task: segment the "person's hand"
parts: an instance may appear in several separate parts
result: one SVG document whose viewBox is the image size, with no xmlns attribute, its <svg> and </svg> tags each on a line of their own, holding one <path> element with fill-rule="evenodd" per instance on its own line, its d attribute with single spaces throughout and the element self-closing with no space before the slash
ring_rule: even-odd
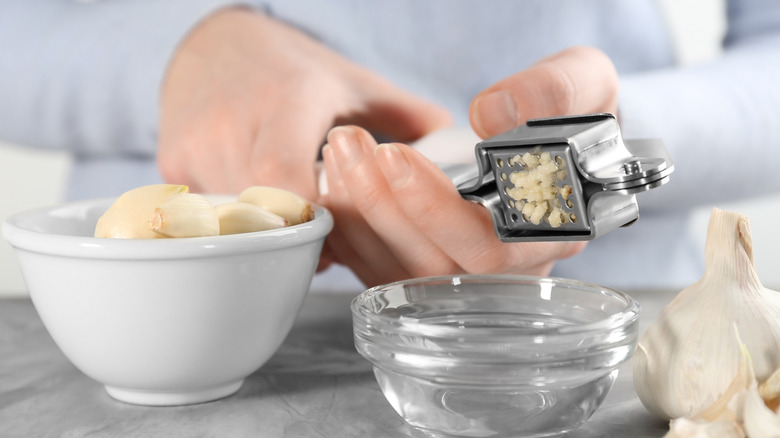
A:
<svg viewBox="0 0 780 438">
<path fill-rule="evenodd" d="M 487 138 L 503 133 L 524 123 L 527 119 L 545 117 L 605 112 L 617 115 L 618 76 L 613 64 L 606 54 L 594 48 L 580 46 L 567 49 L 539 61 L 529 68 L 512 75 L 492 85 L 477 95 L 472 101 L 469 114 L 472 127 L 480 137 Z"/>
<path fill-rule="evenodd" d="M 325 260 L 334 260 L 349 267 L 368 286 L 414 277 L 463 273 L 506 273 L 548 275 L 555 260 L 572 256 L 585 247 L 583 242 L 503 243 L 496 236 L 488 211 L 481 205 L 463 199 L 447 176 L 433 163 L 411 147 L 398 143 L 378 145 L 368 132 L 355 126 L 345 126 L 331 129 L 323 155 L 329 190 L 319 201 L 331 211 L 335 219 L 335 227 L 327 238 Z"/>
<path fill-rule="evenodd" d="M 185 38 L 171 61 L 161 93 L 161 116 L 159 138 L 158 164 L 165 181 L 191 185 L 192 191 L 234 193 L 252 185 L 270 185 L 288 189 L 313 200 L 316 196 L 315 162 L 328 130 L 337 124 L 352 123 L 401 141 L 410 141 L 450 123 L 450 116 L 445 110 L 403 91 L 369 71 L 354 64 L 297 30 L 254 11 L 237 8 L 223 10 L 206 19 Z"/>
<path fill-rule="evenodd" d="M 350 267 L 365 284 L 370 285 L 411 277 L 460 273 L 517 273 L 547 275 L 556 260 L 572 256 L 584 249 L 586 242 L 503 243 L 496 236 L 488 212 L 482 206 L 462 199 L 451 182 L 435 165 L 402 143 L 378 146 L 367 133 L 353 126 L 331 130 L 324 156 L 330 192 L 322 201 L 334 212 L 337 224 L 327 241 L 324 261 L 333 259 Z M 604 53 L 589 47 L 574 47 L 541 60 L 528 69 L 517 73 L 487 88 L 472 101 L 469 114 L 473 130 L 484 139 L 507 131 L 532 118 L 600 112 L 617 113 L 618 77 L 613 64 Z"/>
</svg>

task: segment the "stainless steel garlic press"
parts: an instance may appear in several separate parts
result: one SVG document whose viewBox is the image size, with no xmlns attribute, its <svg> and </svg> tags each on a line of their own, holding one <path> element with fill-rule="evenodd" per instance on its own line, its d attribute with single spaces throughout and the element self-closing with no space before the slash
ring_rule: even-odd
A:
<svg viewBox="0 0 780 438">
<path fill-rule="evenodd" d="M 606 113 L 536 119 L 505 133 L 478 143 L 475 147 L 477 167 L 467 166 L 444 169 L 455 184 L 463 198 L 480 203 L 490 211 L 497 236 L 504 242 L 592 240 L 618 228 L 633 224 L 640 217 L 636 194 L 664 185 L 675 167 L 662 141 L 654 139 L 623 140 L 615 116 Z"/>
</svg>

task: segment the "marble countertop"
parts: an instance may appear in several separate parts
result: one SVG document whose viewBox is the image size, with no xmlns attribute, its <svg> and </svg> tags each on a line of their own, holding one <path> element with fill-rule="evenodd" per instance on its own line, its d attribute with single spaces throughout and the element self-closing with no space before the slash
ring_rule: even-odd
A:
<svg viewBox="0 0 780 438">
<path fill-rule="evenodd" d="M 304 437 L 417 437 L 421 435 L 406 425 L 384 398 L 374 378 L 370 364 L 354 350 L 349 303 L 355 293 L 334 294 L 312 293 L 308 298 L 289 336 L 271 360 L 249 377 L 237 394 L 218 401 L 182 407 L 142 407 L 115 401 L 107 395 L 102 386 L 84 375 L 65 358 L 47 333 L 29 299 L 0 299 L 0 436 L 5 438 L 54 437 Z M 663 437 L 668 424 L 652 417 L 634 394 L 630 363 L 624 365 L 612 390 L 601 407 L 583 427 L 564 436 L 571 438 Z M 670 292 L 631 292 L 642 306 L 641 331 L 647 326 L 674 294 Z"/>
</svg>

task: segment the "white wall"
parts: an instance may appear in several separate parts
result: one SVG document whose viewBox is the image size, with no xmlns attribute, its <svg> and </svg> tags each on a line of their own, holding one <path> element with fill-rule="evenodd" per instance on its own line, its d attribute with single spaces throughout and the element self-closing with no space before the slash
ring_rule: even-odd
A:
<svg viewBox="0 0 780 438">
<path fill-rule="evenodd" d="M 58 202 L 62 199 L 64 182 L 69 161 L 67 155 L 15 147 L 0 142 L 0 219 L 4 219 L 12 213 Z M 677 0 L 661 0 L 668 14 L 672 31 L 677 38 L 679 54 L 684 63 L 694 63 L 714 55 L 718 50 L 718 41 L 723 31 L 723 1 Z M 767 286 L 780 290 L 780 235 L 775 228 L 775 219 L 780 217 L 780 194 L 757 201 L 719 206 L 747 214 L 750 218 L 753 231 L 756 264 L 759 275 Z M 0 296 L 24 294 L 24 285 L 12 249 L 5 241 L 0 241 Z M 696 213 L 690 224 L 692 232 L 700 239 L 703 253 L 704 237 L 709 215 L 709 207 Z"/>
</svg>

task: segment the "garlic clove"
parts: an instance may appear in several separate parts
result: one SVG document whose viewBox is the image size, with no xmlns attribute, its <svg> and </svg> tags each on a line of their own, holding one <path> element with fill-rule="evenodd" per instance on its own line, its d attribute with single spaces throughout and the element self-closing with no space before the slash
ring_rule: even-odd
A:
<svg viewBox="0 0 780 438">
<path fill-rule="evenodd" d="M 768 379 L 759 385 L 758 390 L 761 397 L 769 408 L 774 411 L 777 411 L 780 404 L 780 368 L 778 368 Z"/>
<path fill-rule="evenodd" d="M 660 418 L 670 419 L 692 416 L 712 405 L 727 391 L 739 369 L 741 355 L 739 342 L 722 342 L 733 337 L 733 325 L 737 327 L 752 360 L 754 372 L 759 381 L 767 379 L 772 372 L 780 366 L 780 307 L 777 293 L 762 287 L 754 268 L 752 257 L 752 241 L 747 217 L 715 208 L 711 215 L 706 244 L 706 269 L 701 279 L 678 294 L 662 311 L 658 318 L 641 336 L 634 359 L 634 383 L 639 398 L 649 411 Z"/>
<path fill-rule="evenodd" d="M 189 189 L 187 185 L 157 184 L 139 187 L 128 191 L 119 196 L 104 214 L 97 221 L 94 236 L 102 238 L 158 238 L 163 237 L 154 232 L 149 223 L 149 219 L 154 213 L 155 208 L 170 198 L 179 194 L 188 193 Z"/>
<path fill-rule="evenodd" d="M 754 388 L 746 393 L 744 404 L 743 421 L 745 430 L 749 438 L 776 438 L 780 437 L 780 416 L 765 405 L 759 393 L 758 389 Z"/>
<path fill-rule="evenodd" d="M 164 237 L 176 238 L 213 236 L 220 235 L 219 221 L 215 209 L 206 198 L 198 194 L 187 193 L 175 196 L 165 201 L 156 208 L 150 222 L 151 227 L 154 232 Z"/>
<path fill-rule="evenodd" d="M 220 235 L 234 234 L 250 232 L 262 231 L 279 228 L 287 226 L 287 220 L 256 205 L 244 202 L 234 202 L 216 206 L 216 212 L 219 219 Z"/>
<path fill-rule="evenodd" d="M 741 348 L 741 357 L 739 367 L 737 373 L 729 386 L 723 394 L 711 405 L 694 416 L 694 419 L 702 421 L 726 421 L 737 422 L 742 420 L 743 406 L 746 392 L 750 390 L 755 389 L 757 385 L 750 356 L 745 346 L 741 341 L 737 331 L 737 340 Z"/>
<path fill-rule="evenodd" d="M 663 438 L 745 438 L 746 436 L 742 427 L 735 422 L 729 421 L 720 421 L 714 422 L 698 421 L 686 418 L 679 418 L 671 422 L 669 431 Z"/>
<path fill-rule="evenodd" d="M 252 186 L 240 193 L 237 199 L 238 202 L 245 202 L 256 205 L 286 219 L 289 225 L 296 225 L 314 219 L 314 211 L 312 206 L 307 200 L 292 192 L 274 187 L 262 186 Z"/>
<path fill-rule="evenodd" d="M 742 424 L 745 405 L 745 398 L 748 392 L 756 389 L 756 382 L 749 353 L 742 342 L 737 329 L 734 329 L 736 341 L 740 346 L 740 363 L 738 371 L 726 391 L 710 406 L 693 416 L 674 419 L 670 421 L 670 431 L 665 436 L 670 438 L 738 436 L 746 436 Z"/>
</svg>

